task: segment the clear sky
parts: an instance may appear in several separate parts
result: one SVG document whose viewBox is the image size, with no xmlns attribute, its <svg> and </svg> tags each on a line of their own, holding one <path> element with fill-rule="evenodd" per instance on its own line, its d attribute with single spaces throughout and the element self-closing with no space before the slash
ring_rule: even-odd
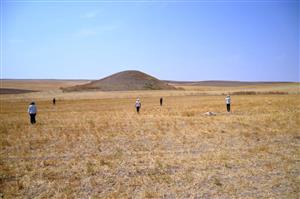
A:
<svg viewBox="0 0 300 199">
<path fill-rule="evenodd" d="M 26 1 L 1 0 L 1 49 L 1 78 L 43 78 L 66 79 L 99 79 L 116 72 L 124 70 L 140 70 L 161 79 L 170 80 L 230 80 L 253 81 L 299 81 L 299 0 L 259 1 L 260 0 L 235 1 L 160 1 L 65 1 L 52 0 Z"/>
</svg>

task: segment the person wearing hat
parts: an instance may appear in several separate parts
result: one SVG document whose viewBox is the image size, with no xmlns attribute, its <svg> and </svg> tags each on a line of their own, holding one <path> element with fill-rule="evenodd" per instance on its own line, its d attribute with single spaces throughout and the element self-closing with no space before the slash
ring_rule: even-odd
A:
<svg viewBox="0 0 300 199">
<path fill-rule="evenodd" d="M 227 95 L 225 99 L 226 106 L 227 108 L 227 112 L 230 112 L 230 108 L 231 100 L 230 95 Z"/>
<path fill-rule="evenodd" d="M 35 104 L 35 102 L 31 102 L 28 108 L 28 112 L 30 116 L 30 120 L 31 124 L 35 124 L 36 123 L 36 119 L 35 119 L 37 112 L 37 108 Z"/>
<path fill-rule="evenodd" d="M 141 107 L 141 103 L 139 98 L 138 97 L 135 103 L 135 105 L 137 113 L 139 113 L 140 107 Z"/>
</svg>

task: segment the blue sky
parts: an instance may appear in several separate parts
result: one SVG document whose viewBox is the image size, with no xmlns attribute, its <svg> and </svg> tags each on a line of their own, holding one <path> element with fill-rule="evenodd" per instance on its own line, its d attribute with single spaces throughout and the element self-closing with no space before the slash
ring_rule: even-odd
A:
<svg viewBox="0 0 300 199">
<path fill-rule="evenodd" d="M 299 1 L 284 0 L 280 1 L 185 1 L 81 1 L 19 1 L 1 0 L 2 43 L 1 78 L 44 78 L 67 79 L 98 79 L 123 70 L 140 70 L 161 79 L 176 80 L 230 80 L 253 81 L 299 81 Z"/>
</svg>

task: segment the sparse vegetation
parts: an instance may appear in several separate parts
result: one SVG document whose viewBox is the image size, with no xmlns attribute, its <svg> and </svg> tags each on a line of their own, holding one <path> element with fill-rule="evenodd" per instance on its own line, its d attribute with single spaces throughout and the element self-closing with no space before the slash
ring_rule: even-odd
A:
<svg viewBox="0 0 300 199">
<path fill-rule="evenodd" d="M 264 92 L 248 91 L 238 91 L 236 92 L 230 92 L 227 94 L 236 95 L 287 95 L 288 93 L 289 92 L 277 91 L 272 91 Z M 226 95 L 225 93 L 222 95 Z"/>
<path fill-rule="evenodd" d="M 52 106 L 49 93 L 21 94 L 15 99 L 7 94 L 1 98 L 0 130 L 1 157 L 0 168 L 0 196 L 6 198 L 159 198 L 297 198 L 299 194 L 299 133 L 300 125 L 299 120 L 300 112 L 299 95 L 292 94 L 284 95 L 239 95 L 232 97 L 232 114 L 227 114 L 222 87 L 217 95 L 190 95 L 194 92 L 178 91 L 166 92 L 163 108 L 159 106 L 159 97 L 163 93 L 154 91 L 137 93 L 133 92 L 121 93 L 100 93 L 92 95 L 88 93 L 76 93 L 60 94 L 56 106 Z M 37 124 L 31 126 L 26 111 L 30 97 L 37 97 L 36 103 L 38 107 Z M 139 115 L 135 114 L 134 99 L 138 93 L 141 98 L 143 106 Z M 216 117 L 207 117 L 202 114 L 208 111 L 216 112 Z"/>
</svg>

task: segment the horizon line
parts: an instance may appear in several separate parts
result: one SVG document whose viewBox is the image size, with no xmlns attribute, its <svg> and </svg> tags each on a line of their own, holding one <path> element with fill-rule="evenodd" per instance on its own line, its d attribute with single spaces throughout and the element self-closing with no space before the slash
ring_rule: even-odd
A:
<svg viewBox="0 0 300 199">
<path fill-rule="evenodd" d="M 300 83 L 300 81 L 281 81 L 283 80 L 273 81 L 259 80 L 255 81 L 241 80 L 210 80 L 212 79 L 208 80 L 163 80 L 159 79 L 159 80 L 167 82 L 171 82 L 177 83 L 175 82 L 182 83 L 186 83 L 205 82 L 236 82 L 255 83 Z M 52 81 L 92 81 L 99 80 L 101 79 L 96 79 L 76 78 L 72 79 L 64 78 L 0 78 L 0 81 L 7 80 L 23 80 L 28 81 L 32 80 L 49 81 L 49 80 Z"/>
</svg>

